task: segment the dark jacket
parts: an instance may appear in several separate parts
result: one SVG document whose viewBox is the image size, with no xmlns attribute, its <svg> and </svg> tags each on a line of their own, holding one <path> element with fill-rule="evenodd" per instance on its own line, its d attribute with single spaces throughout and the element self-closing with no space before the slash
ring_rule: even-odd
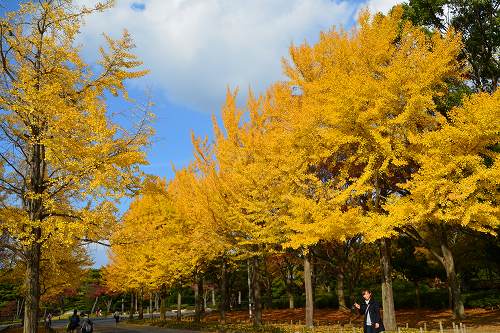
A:
<svg viewBox="0 0 500 333">
<path fill-rule="evenodd" d="M 374 328 L 376 333 L 380 332 L 384 332 L 385 330 L 380 312 L 380 308 L 381 308 L 380 304 L 376 301 L 372 299 L 371 298 L 368 304 L 367 303 L 363 301 L 360 305 L 360 310 L 359 308 L 360 314 L 364 315 L 363 323 L 364 323 L 363 327 L 366 333 L 366 325 L 367 315 L 365 315 L 369 312 L 372 325 L 370 325 Z M 375 323 L 379 323 L 379 328 L 375 329 Z M 368 310 L 367 312 L 367 308 L 368 306 Z"/>
<path fill-rule="evenodd" d="M 80 326 L 80 317 L 77 315 L 72 315 L 69 319 L 68 330 L 74 330 Z"/>
</svg>

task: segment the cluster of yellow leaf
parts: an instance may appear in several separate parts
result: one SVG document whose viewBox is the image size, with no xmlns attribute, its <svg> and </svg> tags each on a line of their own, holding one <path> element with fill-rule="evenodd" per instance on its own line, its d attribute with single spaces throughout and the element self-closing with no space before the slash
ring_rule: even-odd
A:
<svg viewBox="0 0 500 333">
<path fill-rule="evenodd" d="M 2 212 L 2 228 L 7 229 L 11 237 L 26 245 L 36 242 L 42 243 L 60 232 L 71 242 L 76 238 L 104 238 L 115 213 L 113 200 L 120 197 L 139 183 L 139 165 L 146 163 L 144 148 L 152 131 L 147 123 L 137 132 L 131 131 L 114 121 L 109 115 L 106 102 L 106 92 L 128 98 L 124 81 L 145 75 L 146 71 L 136 68 L 142 64 L 130 51 L 134 46 L 130 35 L 126 32 L 117 41 L 106 36 L 107 46 L 100 49 L 101 59 L 95 72 L 82 60 L 76 40 L 84 17 L 93 11 L 100 11 L 109 7 L 111 2 L 100 4 L 91 9 L 75 7 L 72 1 L 25 1 L 18 11 L 8 13 L 0 20 L 1 64 L 0 108 L 1 138 L 4 148 L 0 153 L 2 165 L 1 188 L 16 204 Z M 91 203 L 85 206 L 82 201 Z"/>
<path fill-rule="evenodd" d="M 493 147 L 498 144 L 500 132 L 500 91 L 498 90 L 491 95 L 486 93 L 478 93 L 465 100 L 463 106 L 453 109 L 449 115 L 449 120 L 444 122 L 439 130 L 424 133 L 414 140 L 419 149 L 418 161 L 421 167 L 411 181 L 402 186 L 410 193 L 403 197 L 392 197 L 384 208 L 390 213 L 385 218 L 392 220 L 392 224 L 410 224 L 417 227 L 423 223 L 444 223 L 458 225 L 492 234 L 499 225 L 500 210 L 498 206 L 500 195 L 498 190 L 500 183 L 500 158 L 498 150 Z"/>
<path fill-rule="evenodd" d="M 79 242 L 74 241 L 70 244 L 66 239 L 64 243 L 58 239 L 53 238 L 45 242 L 44 245 L 40 268 L 40 289 L 41 301 L 46 304 L 53 304 L 59 302 L 59 297 L 69 290 L 75 291 L 81 287 L 81 283 L 88 273 L 88 268 L 92 265 L 92 261 L 85 248 L 80 246 Z M 3 274 L 0 281 L 6 281 L 20 286 L 19 290 L 22 295 L 26 292 L 25 287 L 23 284 L 26 265 L 24 261 L 16 261 L 11 268 L 8 264 L 3 266 Z"/>
<path fill-rule="evenodd" d="M 105 279 L 109 288 L 116 291 L 148 290 L 152 291 L 167 287 L 186 280 L 190 280 L 193 274 L 201 271 L 205 268 L 204 264 L 219 255 L 221 244 L 214 230 L 207 225 L 207 221 L 212 218 L 206 204 L 209 198 L 202 193 L 203 189 L 199 186 L 194 172 L 189 168 L 178 171 L 176 179 L 168 184 L 160 180 L 149 179 L 145 185 L 140 196 L 136 198 L 123 218 L 123 222 L 113 234 L 111 242 L 110 264 L 105 268 Z M 197 204 L 197 200 L 203 200 Z"/>
<path fill-rule="evenodd" d="M 195 160 L 189 168 L 178 172 L 163 197 L 168 197 L 175 213 L 170 219 L 167 233 L 157 238 L 163 249 L 155 251 L 157 257 L 164 257 L 163 251 L 172 246 L 187 254 L 154 259 L 166 264 L 158 268 L 167 272 L 180 265 L 194 272 L 203 260 L 207 262 L 221 256 L 241 259 L 281 250 L 287 247 L 306 249 L 321 241 L 342 241 L 359 233 L 369 240 L 388 236 L 404 223 L 421 223 L 430 219 L 464 225 L 482 230 L 498 226 L 498 153 L 489 148 L 499 142 L 499 93 L 474 95 L 450 113 L 448 119 L 438 112 L 435 100 L 448 92 L 447 81 L 462 79 L 463 69 L 457 58 L 461 50 L 460 36 L 451 31 L 444 35 L 437 33 L 430 35 L 402 19 L 402 9 L 398 6 L 386 16 L 379 14 L 372 17 L 365 11 L 359 18 L 359 27 L 350 32 L 333 30 L 322 34 L 315 45 L 291 46 L 290 53 L 292 62 L 283 62 L 289 81 L 274 84 L 264 96 L 256 97 L 250 92 L 246 108 L 236 107 L 237 92 L 228 92 L 221 116 L 222 127 L 214 117 L 214 144 L 194 138 Z M 132 206 L 123 226 L 134 223 L 133 239 L 153 225 L 156 217 L 149 216 L 161 201 L 149 199 L 155 208 Z M 135 265 L 124 246 L 120 258 L 135 271 L 140 263 Z M 120 264 L 115 260 L 109 269 L 110 275 Z M 133 216 L 147 213 L 143 223 Z M 300 94 L 292 93 L 291 86 L 300 87 Z M 117 258 L 119 252 L 114 245 L 112 258 Z M 145 193 L 137 202 L 147 202 Z"/>
</svg>

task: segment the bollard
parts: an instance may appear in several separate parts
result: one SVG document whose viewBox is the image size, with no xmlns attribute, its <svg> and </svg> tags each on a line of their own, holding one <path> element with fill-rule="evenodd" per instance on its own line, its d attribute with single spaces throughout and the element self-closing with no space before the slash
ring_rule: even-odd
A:
<svg viewBox="0 0 500 333">
<path fill-rule="evenodd" d="M 423 333 L 423 330 L 421 326 L 420 329 L 420 333 Z"/>
<path fill-rule="evenodd" d="M 398 326 L 397 328 L 397 332 L 400 333 L 401 333 L 401 330 Z"/>
<path fill-rule="evenodd" d="M 407 322 L 406 324 L 406 329 L 410 328 L 409 327 L 409 324 Z"/>
<path fill-rule="evenodd" d="M 440 333 L 443 333 L 443 328 L 442 321 L 439 321 L 439 323 Z"/>
<path fill-rule="evenodd" d="M 425 321 L 424 324 L 424 332 L 427 332 L 427 325 Z"/>
</svg>

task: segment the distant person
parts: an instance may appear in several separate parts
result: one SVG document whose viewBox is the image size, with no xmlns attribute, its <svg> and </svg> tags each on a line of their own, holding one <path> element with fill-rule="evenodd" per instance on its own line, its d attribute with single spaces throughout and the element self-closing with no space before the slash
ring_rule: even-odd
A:
<svg viewBox="0 0 500 333">
<path fill-rule="evenodd" d="M 118 311 L 115 311 L 113 315 L 113 317 L 115 321 L 115 326 L 117 327 L 118 324 L 120 320 L 120 315 Z"/>
<path fill-rule="evenodd" d="M 52 314 L 49 312 L 46 317 L 46 324 L 45 322 L 46 328 L 51 328 L 52 326 Z"/>
<path fill-rule="evenodd" d="M 354 304 L 355 308 L 358 309 L 361 314 L 364 314 L 364 333 L 375 333 L 384 332 L 385 330 L 380 312 L 380 304 L 372 298 L 372 294 L 370 290 L 363 290 L 362 295 L 364 300 L 361 305 L 357 303 Z"/>
<path fill-rule="evenodd" d="M 82 322 L 81 329 L 81 333 L 92 333 L 93 331 L 93 323 L 88 316 L 85 315 L 85 313 L 82 313 L 83 320 Z"/>
<path fill-rule="evenodd" d="M 72 316 L 69 318 L 69 322 L 67 331 L 70 332 L 75 333 L 77 329 L 80 325 L 80 315 L 79 317 L 76 309 L 75 309 Z"/>
</svg>

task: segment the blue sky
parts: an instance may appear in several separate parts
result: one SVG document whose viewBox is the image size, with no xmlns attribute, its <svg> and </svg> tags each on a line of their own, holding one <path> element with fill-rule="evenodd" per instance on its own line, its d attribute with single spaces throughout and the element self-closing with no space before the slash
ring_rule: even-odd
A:
<svg viewBox="0 0 500 333">
<path fill-rule="evenodd" d="M 271 83 L 282 78 L 281 59 L 286 56 L 291 43 L 299 44 L 306 40 L 312 43 L 317 40 L 320 31 L 328 30 L 333 26 L 351 28 L 360 9 L 368 7 L 371 11 L 386 11 L 400 0 L 117 0 L 113 9 L 89 17 L 81 31 L 79 42 L 82 46 L 83 57 L 89 64 L 96 63 L 98 46 L 103 43 L 102 32 L 117 38 L 125 28 L 131 33 L 137 46 L 135 52 L 144 62 L 144 67 L 150 70 L 151 74 L 128 84 L 131 96 L 139 102 L 144 102 L 146 93 L 150 91 L 155 105 L 153 110 L 157 116 L 155 124 L 156 134 L 148 153 L 150 165 L 143 168 L 146 172 L 168 178 L 172 177 L 172 166 L 181 167 L 189 163 L 192 155 L 191 130 L 198 135 L 211 137 L 212 127 L 211 120 L 212 114 L 218 115 L 228 87 L 241 89 L 240 100 L 244 101 L 248 87 L 260 93 Z M 97 268 L 107 262 L 105 248 L 93 246 L 91 250 Z M 117 99 L 110 98 L 109 105 L 111 109 L 118 110 L 130 107 Z M 77 4 L 91 6 L 99 1 L 93 0 L 74 0 Z M 122 210 L 127 209 L 124 203 Z"/>
</svg>

